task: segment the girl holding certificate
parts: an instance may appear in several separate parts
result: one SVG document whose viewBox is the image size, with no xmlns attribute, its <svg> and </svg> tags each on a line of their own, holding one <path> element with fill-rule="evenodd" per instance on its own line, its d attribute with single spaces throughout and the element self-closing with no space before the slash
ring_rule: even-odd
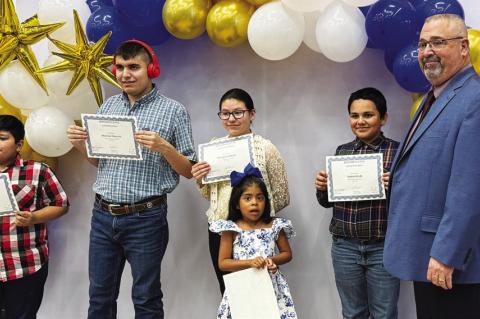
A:
<svg viewBox="0 0 480 319">
<path fill-rule="evenodd" d="M 270 199 L 271 211 L 272 216 L 289 204 L 289 194 L 284 162 L 277 148 L 268 140 L 254 133 L 253 137 L 254 155 L 254 164 L 260 171 L 263 176 L 268 191 L 271 195 Z M 218 116 L 228 135 L 216 141 L 233 137 L 237 137 L 248 134 L 252 134 L 251 126 L 256 116 L 253 100 L 247 92 L 241 89 L 235 88 L 226 92 L 220 99 Z M 196 180 L 203 197 L 210 201 L 210 206 L 206 213 L 209 223 L 223 219 L 227 219 L 228 213 L 228 203 L 232 189 L 228 180 L 204 185 L 201 180 L 211 171 L 210 163 L 203 161 L 192 166 L 192 175 Z M 220 244 L 220 235 L 209 231 L 209 250 L 222 295 L 225 289 L 222 277 L 225 273 L 218 268 L 218 255 Z"/>
<path fill-rule="evenodd" d="M 267 268 L 269 272 L 277 302 L 280 318 L 297 319 L 289 287 L 283 275 L 277 267 L 292 260 L 292 254 L 288 239 L 295 235 L 291 221 L 283 218 L 272 218 L 270 212 L 271 208 L 267 189 L 259 169 L 248 164 L 243 173 L 231 172 L 231 183 L 233 187 L 228 207 L 228 220 L 218 220 L 211 223 L 210 230 L 217 233 L 221 233 L 221 239 L 218 263 L 221 270 L 233 272 L 251 268 L 263 269 Z M 217 319 L 231 319 L 230 299 L 231 285 L 224 295 L 217 314 Z"/>
</svg>

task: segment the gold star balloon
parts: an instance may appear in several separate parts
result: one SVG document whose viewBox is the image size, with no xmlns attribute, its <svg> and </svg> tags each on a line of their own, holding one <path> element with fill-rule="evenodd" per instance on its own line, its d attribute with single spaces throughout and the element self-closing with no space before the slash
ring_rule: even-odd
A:
<svg viewBox="0 0 480 319">
<path fill-rule="evenodd" d="M 47 36 L 47 34 L 54 31 L 65 23 L 59 23 L 40 25 L 37 16 L 33 16 L 25 21 L 20 23 L 13 4 L 12 0 L 0 0 L 0 71 L 13 60 L 18 59 L 27 71 L 44 90 L 48 93 L 46 84 L 42 75 L 37 73 L 39 66 L 36 58 L 30 46 L 38 42 Z"/>
<path fill-rule="evenodd" d="M 63 53 L 53 52 L 53 54 L 60 57 L 65 60 L 55 64 L 38 70 L 43 73 L 52 72 L 61 72 L 73 69 L 74 73 L 66 94 L 70 95 L 84 78 L 88 80 L 90 87 L 94 94 L 98 105 L 102 105 L 103 97 L 100 82 L 100 78 L 114 86 L 121 88 L 117 82 L 115 77 L 111 72 L 109 68 L 112 64 L 113 60 L 113 56 L 104 54 L 104 50 L 112 32 L 106 34 L 94 44 L 89 43 L 86 35 L 76 10 L 74 10 L 74 22 L 75 28 L 76 44 L 69 44 L 48 37 Z"/>
</svg>

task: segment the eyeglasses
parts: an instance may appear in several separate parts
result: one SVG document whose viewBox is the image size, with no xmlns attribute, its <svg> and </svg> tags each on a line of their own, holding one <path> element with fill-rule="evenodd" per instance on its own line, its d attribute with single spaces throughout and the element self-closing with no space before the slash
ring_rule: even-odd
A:
<svg viewBox="0 0 480 319">
<path fill-rule="evenodd" d="M 457 40 L 465 40 L 465 38 L 461 37 L 455 37 L 453 38 L 443 39 L 441 38 L 435 39 L 428 41 L 421 41 L 418 43 L 418 47 L 419 51 L 424 51 L 427 47 L 429 44 L 431 49 L 436 50 L 444 48 L 448 43 L 448 41 Z"/>
<path fill-rule="evenodd" d="M 244 117 L 245 112 L 250 112 L 250 110 L 234 110 L 233 112 L 223 111 L 221 111 L 217 113 L 218 117 L 222 120 L 229 120 L 230 116 L 232 115 L 236 120 L 240 119 Z"/>
</svg>

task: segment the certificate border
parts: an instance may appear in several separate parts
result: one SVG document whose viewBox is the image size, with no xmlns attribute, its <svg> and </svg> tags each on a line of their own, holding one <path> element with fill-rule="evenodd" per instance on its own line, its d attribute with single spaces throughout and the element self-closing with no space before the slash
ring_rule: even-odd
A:
<svg viewBox="0 0 480 319">
<path fill-rule="evenodd" d="M 202 161 L 204 156 L 204 148 L 210 146 L 220 144 L 224 144 L 232 141 L 233 140 L 238 140 L 247 139 L 248 142 L 249 156 L 251 160 L 250 163 L 254 167 L 253 159 L 254 161 L 253 146 L 253 135 L 251 134 L 242 136 L 229 138 L 224 138 L 207 143 L 201 144 L 199 146 L 199 160 Z M 203 178 L 204 183 L 211 183 L 225 180 L 230 178 L 230 174 L 224 175 L 213 177 L 207 177 L 207 176 Z"/>
<path fill-rule="evenodd" d="M 0 211 L 0 217 L 5 216 L 13 215 L 16 210 L 19 210 L 19 208 L 12 190 L 9 186 L 10 183 L 11 185 L 8 175 L 9 174 L 3 173 L 1 174 L 0 175 L 0 182 L 4 184 L 7 191 L 8 196 L 10 200 L 10 204 L 12 208 L 12 211 Z"/>
<path fill-rule="evenodd" d="M 328 182 L 330 186 L 328 192 L 329 201 L 342 201 L 365 200 L 370 200 L 377 199 L 382 200 L 385 195 L 384 193 L 384 189 L 382 186 L 382 178 L 379 178 L 378 183 L 379 189 L 379 193 L 374 195 L 363 195 L 341 196 L 335 196 L 333 193 L 333 181 L 330 177 Z M 332 171 L 332 162 L 337 161 L 347 160 L 353 156 L 359 160 L 371 159 L 373 158 L 377 159 L 377 172 L 380 176 L 383 172 L 383 168 L 382 164 L 383 160 L 383 153 L 376 153 L 372 154 L 363 154 L 359 155 L 355 154 L 349 155 L 342 155 L 332 156 L 327 158 L 327 171 L 330 172 Z"/>
<path fill-rule="evenodd" d="M 100 153 L 95 153 L 92 149 L 91 141 L 89 135 L 86 140 L 87 152 L 88 156 L 93 158 L 114 159 L 139 160 L 143 160 L 140 144 L 135 141 L 135 145 L 136 155 L 119 155 Z M 101 119 L 114 120 L 126 122 L 130 122 L 132 126 L 134 132 L 138 132 L 137 120 L 135 117 L 131 116 L 106 115 L 100 114 L 82 114 L 81 116 L 83 125 L 88 132 L 88 120 L 93 119 Z"/>
</svg>

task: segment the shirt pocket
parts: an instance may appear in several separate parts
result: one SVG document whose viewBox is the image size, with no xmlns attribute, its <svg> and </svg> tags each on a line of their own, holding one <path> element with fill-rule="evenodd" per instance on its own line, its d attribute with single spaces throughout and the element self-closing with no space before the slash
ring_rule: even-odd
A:
<svg viewBox="0 0 480 319">
<path fill-rule="evenodd" d="M 12 187 L 17 202 L 20 210 L 30 210 L 30 208 L 35 209 L 36 201 L 36 196 L 37 188 L 35 185 L 27 184 L 13 184 Z"/>
</svg>

